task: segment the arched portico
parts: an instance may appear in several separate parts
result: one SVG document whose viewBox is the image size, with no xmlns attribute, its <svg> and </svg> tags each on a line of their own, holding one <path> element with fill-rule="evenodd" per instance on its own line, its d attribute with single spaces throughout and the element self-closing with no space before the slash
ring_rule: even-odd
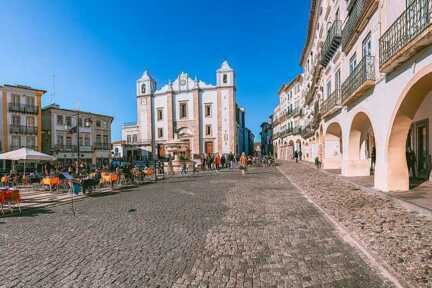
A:
<svg viewBox="0 0 432 288">
<path fill-rule="evenodd" d="M 333 169 L 337 170 L 342 168 L 342 129 L 339 123 L 333 122 L 327 127 L 326 132 L 324 136 L 324 145 L 323 168 L 325 169 Z"/>
<path fill-rule="evenodd" d="M 375 166 L 376 154 L 375 136 L 373 127 L 369 117 L 365 112 L 359 112 L 354 117 L 352 121 L 348 137 L 348 156 L 344 162 L 343 160 L 342 174 L 349 177 L 356 176 L 370 176 Z"/>
<path fill-rule="evenodd" d="M 429 65 L 420 71 L 414 76 L 400 96 L 398 103 L 394 112 L 392 124 L 390 128 L 388 139 L 387 152 L 388 157 L 386 162 L 383 166 L 388 171 L 386 176 L 381 179 L 376 179 L 376 187 L 386 191 L 407 191 L 410 187 L 410 171 L 411 173 L 411 181 L 420 176 L 426 179 L 430 176 L 430 163 L 431 143 L 430 122 L 432 118 L 432 65 Z M 415 161 L 409 161 L 413 156 Z"/>
</svg>

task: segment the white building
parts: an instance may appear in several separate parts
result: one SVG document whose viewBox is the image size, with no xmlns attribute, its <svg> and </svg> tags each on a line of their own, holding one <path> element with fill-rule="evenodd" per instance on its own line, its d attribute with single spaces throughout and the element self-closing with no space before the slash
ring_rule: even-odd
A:
<svg viewBox="0 0 432 288">
<path fill-rule="evenodd" d="M 303 90 L 302 125 L 301 149 L 306 160 L 313 161 L 318 157 L 326 169 L 340 169 L 342 175 L 350 177 L 374 175 L 375 188 L 385 191 L 404 191 L 409 190 L 410 177 L 427 180 L 430 176 L 431 166 L 432 137 L 430 121 L 432 120 L 432 1 L 428 0 L 312 0 L 308 34 L 301 60 L 301 64 L 304 70 L 302 84 Z M 416 161 L 408 168 L 407 154 L 414 152 Z"/>
<path fill-rule="evenodd" d="M 136 87 L 137 111 L 137 122 L 123 125 L 122 130 L 122 140 L 140 147 L 144 152 L 144 157 L 149 157 L 153 151 L 156 157 L 163 157 L 171 153 L 170 147 L 178 145 L 186 147 L 184 153 L 197 159 L 201 154 L 222 153 L 238 153 L 238 140 L 237 135 L 238 131 L 236 119 L 236 92 L 235 73 L 226 60 L 216 72 L 216 85 L 207 84 L 197 79 L 192 79 L 185 73 L 181 73 L 174 82 L 166 84 L 158 89 L 154 80 L 147 70 L 137 82 Z"/>
</svg>

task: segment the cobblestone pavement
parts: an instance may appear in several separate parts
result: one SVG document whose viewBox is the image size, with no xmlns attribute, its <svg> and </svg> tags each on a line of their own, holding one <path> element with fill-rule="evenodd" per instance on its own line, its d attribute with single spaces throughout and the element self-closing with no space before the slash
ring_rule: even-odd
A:
<svg viewBox="0 0 432 288">
<path fill-rule="evenodd" d="M 332 225 L 275 169 L 256 169 L 243 178 L 237 171 L 210 176 L 191 177 L 173 179 L 160 183 L 147 185 L 117 194 L 83 200 L 76 203 L 77 217 L 73 216 L 69 205 L 29 211 L 23 217 L 0 218 L 0 287 L 208 287 L 392 287 L 381 276 L 366 264 L 355 250 L 340 239 Z"/>
<path fill-rule="evenodd" d="M 386 197 L 382 194 L 363 191 L 352 184 L 346 182 L 334 175 L 320 171 L 310 165 L 302 163 L 297 164 L 293 162 L 283 162 L 280 168 L 285 174 L 322 208 L 347 230 L 352 236 L 360 241 L 375 258 L 384 262 L 389 270 L 396 274 L 403 284 L 409 286 L 417 288 L 424 287 L 432 288 L 432 217 L 428 214 L 421 214 L 414 210 L 409 210 L 392 197 Z"/>
</svg>

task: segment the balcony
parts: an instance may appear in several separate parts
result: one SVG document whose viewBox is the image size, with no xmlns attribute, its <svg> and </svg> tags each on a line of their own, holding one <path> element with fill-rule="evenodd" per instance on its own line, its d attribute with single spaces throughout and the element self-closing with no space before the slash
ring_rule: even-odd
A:
<svg viewBox="0 0 432 288">
<path fill-rule="evenodd" d="M 344 105 L 355 100 L 362 95 L 369 89 L 375 86 L 375 60 L 373 56 L 365 56 L 361 61 L 347 78 L 342 85 L 342 104 Z"/>
<path fill-rule="evenodd" d="M 333 114 L 338 111 L 341 107 L 341 93 L 340 89 L 336 89 L 326 98 L 323 102 L 321 106 L 321 113 L 324 118 L 329 116 Z"/>
<path fill-rule="evenodd" d="M 12 145 L 9 147 L 9 151 L 14 151 L 22 148 L 26 148 L 31 149 L 37 151 L 38 149 L 39 148 L 35 145 Z"/>
<path fill-rule="evenodd" d="M 15 134 L 32 135 L 37 135 L 38 133 L 38 128 L 35 126 L 30 126 L 16 125 L 13 124 L 9 125 L 9 131 L 11 134 Z"/>
<path fill-rule="evenodd" d="M 387 30 L 382 36 L 379 41 L 380 49 L 380 70 L 385 73 L 389 73 L 390 72 L 410 58 L 421 49 L 428 45 L 432 44 L 431 31 L 432 33 L 431 18 L 431 11 L 432 9 L 430 0 L 414 0 L 391 26 Z"/>
<path fill-rule="evenodd" d="M 291 116 L 296 117 L 302 116 L 302 109 L 301 109 L 298 107 L 296 107 L 293 111 L 293 115 Z"/>
<path fill-rule="evenodd" d="M 301 127 L 296 127 L 293 129 L 293 133 L 291 134 L 295 135 L 299 135 L 303 132 L 302 131 Z"/>
<path fill-rule="evenodd" d="M 58 144 L 54 146 L 53 150 L 57 152 L 68 153 L 74 153 L 78 152 L 78 145 L 66 144 L 67 145 Z M 80 152 L 91 152 L 91 146 L 80 145 Z"/>
<path fill-rule="evenodd" d="M 303 128 L 302 131 L 301 136 L 302 134 L 302 138 L 307 139 L 313 136 L 314 135 L 314 131 L 313 130 L 310 126 L 307 126 Z"/>
<path fill-rule="evenodd" d="M 342 24 L 340 20 L 336 20 L 332 25 L 327 34 L 327 35 L 323 48 L 322 47 L 321 64 L 325 67 L 326 67 L 336 52 L 340 45 L 342 37 L 341 30 Z"/>
<path fill-rule="evenodd" d="M 16 112 L 30 114 L 38 114 L 39 108 L 39 107 L 35 105 L 31 105 L 16 103 L 10 103 L 9 102 L 8 107 L 9 112 Z"/>
<path fill-rule="evenodd" d="M 354 44 L 357 40 L 360 34 L 366 26 L 370 18 L 378 7 L 379 0 L 351 0 L 348 7 L 349 9 L 349 15 L 346 21 L 342 31 L 342 50 L 346 53 L 352 48 Z"/>
<path fill-rule="evenodd" d="M 108 151 L 112 150 L 112 146 L 111 143 L 94 143 L 93 148 L 95 150 L 103 150 Z"/>
</svg>

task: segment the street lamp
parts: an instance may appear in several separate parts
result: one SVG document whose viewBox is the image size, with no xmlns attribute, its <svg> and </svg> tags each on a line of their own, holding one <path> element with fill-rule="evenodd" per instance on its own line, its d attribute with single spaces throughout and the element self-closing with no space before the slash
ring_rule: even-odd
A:
<svg viewBox="0 0 432 288">
<path fill-rule="evenodd" d="M 76 117 L 76 126 L 71 128 L 69 131 L 70 134 L 77 134 L 77 163 L 76 172 L 79 177 L 79 169 L 80 163 L 79 165 L 80 159 L 80 145 L 81 147 L 80 138 L 80 112 L 78 109 L 75 114 L 72 116 Z M 90 127 L 91 122 L 89 119 L 85 119 L 84 123 L 84 127 Z M 65 123 L 65 129 L 66 131 L 69 127 L 67 125 L 67 123 Z"/>
</svg>

